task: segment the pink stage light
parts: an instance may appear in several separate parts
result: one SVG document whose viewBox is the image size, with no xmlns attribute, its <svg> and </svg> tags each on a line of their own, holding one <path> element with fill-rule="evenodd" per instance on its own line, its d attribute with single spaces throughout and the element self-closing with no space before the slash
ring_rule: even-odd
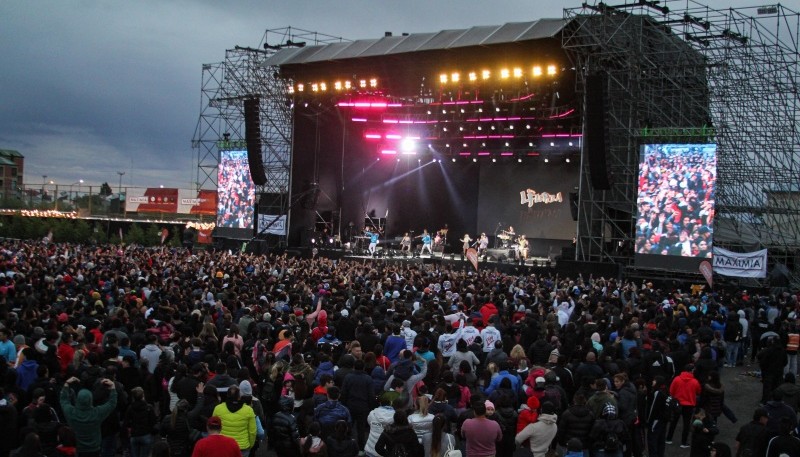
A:
<svg viewBox="0 0 800 457">
<path fill-rule="evenodd" d="M 395 119 L 385 119 L 384 118 L 383 123 L 390 124 L 395 124 L 399 123 L 399 121 Z"/>
<path fill-rule="evenodd" d="M 397 151 L 393 149 L 381 149 L 381 154 L 388 155 L 396 155 L 397 153 Z"/>
<path fill-rule="evenodd" d="M 403 156 L 404 155 L 416 155 L 417 153 L 416 151 L 412 150 L 402 151 Z"/>
<path fill-rule="evenodd" d="M 367 119 L 365 118 L 352 118 L 351 120 L 354 122 L 367 122 Z"/>
<path fill-rule="evenodd" d="M 514 154 L 511 152 L 501 152 L 500 155 L 503 156 L 511 156 Z"/>
<path fill-rule="evenodd" d="M 562 133 L 558 134 L 542 134 L 541 137 L 546 138 L 577 138 L 582 137 L 582 134 L 567 134 Z"/>
<path fill-rule="evenodd" d="M 549 118 L 551 119 L 562 118 L 567 116 L 575 112 L 575 109 L 571 109 L 561 114 L 550 116 Z"/>
<path fill-rule="evenodd" d="M 470 152 L 464 151 L 465 152 L 461 152 L 460 151 L 459 156 L 470 156 L 471 154 Z"/>
<path fill-rule="evenodd" d="M 399 140 L 402 138 L 401 135 L 397 134 L 386 134 L 386 138 L 389 139 L 395 140 Z"/>
<path fill-rule="evenodd" d="M 527 156 L 538 156 L 541 154 L 537 152 L 529 152 L 528 151 Z"/>
<path fill-rule="evenodd" d="M 482 151 L 477 153 L 478 156 L 488 156 L 491 154 L 487 151 Z"/>
<path fill-rule="evenodd" d="M 380 134 L 368 133 L 364 135 L 366 139 L 379 139 L 383 137 Z"/>
</svg>

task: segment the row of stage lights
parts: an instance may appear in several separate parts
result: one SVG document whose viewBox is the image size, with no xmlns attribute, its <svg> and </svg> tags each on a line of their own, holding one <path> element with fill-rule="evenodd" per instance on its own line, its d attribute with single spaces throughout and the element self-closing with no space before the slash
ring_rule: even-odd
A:
<svg viewBox="0 0 800 457">
<path fill-rule="evenodd" d="M 529 152 L 522 155 L 510 153 L 505 153 L 495 154 L 491 156 L 492 163 L 496 163 L 498 159 L 503 160 L 511 160 L 515 159 L 519 163 L 523 163 L 523 157 L 540 159 L 545 163 L 556 162 L 561 161 L 565 163 L 571 163 L 572 158 L 568 157 L 551 158 L 546 156 L 542 157 L 541 153 L 537 152 Z M 476 154 L 464 152 L 459 154 L 459 158 L 466 160 L 471 159 L 473 163 L 477 163 L 479 157 L 489 156 L 489 153 L 478 153 Z M 383 158 L 387 158 L 396 157 L 399 152 L 395 150 L 382 150 L 380 156 L 375 159 L 379 161 Z M 434 158 L 429 161 L 425 160 L 425 163 L 442 163 L 444 159 L 438 158 Z M 408 160 L 412 159 L 417 153 L 409 154 L 403 151 L 402 155 Z M 450 161 L 455 163 L 459 160 L 455 157 L 451 157 Z M 417 158 L 417 162 L 421 164 L 424 160 L 421 158 Z M 397 156 L 396 161 L 401 163 L 401 158 Z"/>
<path fill-rule="evenodd" d="M 528 70 L 521 67 L 501 68 L 494 73 L 489 69 L 484 69 L 479 72 L 475 71 L 470 71 L 466 73 L 465 79 L 471 83 L 476 83 L 480 81 L 486 82 L 496 78 L 502 81 L 513 79 L 522 79 L 526 74 L 535 79 L 546 76 L 555 77 L 559 71 L 557 65 L 551 64 L 546 66 L 535 65 Z M 310 92 L 315 93 L 327 92 L 331 89 L 336 92 L 349 91 L 355 89 L 377 89 L 379 85 L 378 77 L 359 79 L 355 81 L 348 79 L 337 80 L 331 83 L 327 81 L 321 81 L 305 83 L 300 82 L 287 86 L 289 94 Z M 439 73 L 439 81 L 442 85 L 453 84 L 458 84 L 462 82 L 462 72 L 455 71 L 449 73 L 445 72 Z"/>
</svg>

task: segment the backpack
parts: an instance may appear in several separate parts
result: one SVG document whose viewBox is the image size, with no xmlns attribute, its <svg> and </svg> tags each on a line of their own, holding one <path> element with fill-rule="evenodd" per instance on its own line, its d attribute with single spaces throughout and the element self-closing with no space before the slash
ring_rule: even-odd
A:
<svg viewBox="0 0 800 457">
<path fill-rule="evenodd" d="M 673 397 L 668 395 L 665 400 L 665 415 L 668 416 L 664 419 L 670 419 L 681 413 L 681 406 L 678 400 Z"/>
<path fill-rule="evenodd" d="M 544 395 L 542 399 L 542 404 L 546 401 L 552 403 L 558 413 L 563 412 L 562 405 L 561 392 L 556 386 L 552 385 L 545 386 Z"/>
<path fill-rule="evenodd" d="M 606 434 L 604 442 L 604 451 L 618 451 L 621 447 L 619 438 L 616 432 L 608 431 Z"/>
</svg>

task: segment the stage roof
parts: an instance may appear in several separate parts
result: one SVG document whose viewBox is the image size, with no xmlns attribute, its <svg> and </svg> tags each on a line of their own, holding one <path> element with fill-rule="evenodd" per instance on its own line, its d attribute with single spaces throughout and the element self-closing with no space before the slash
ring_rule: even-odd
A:
<svg viewBox="0 0 800 457">
<path fill-rule="evenodd" d="M 550 38 L 558 34 L 568 21 L 564 19 L 541 19 L 531 22 L 513 22 L 498 26 L 477 26 L 465 29 L 444 30 L 432 33 L 417 33 L 401 36 L 388 36 L 376 39 L 368 39 L 297 48 L 285 48 L 266 59 L 265 66 L 276 66 L 295 65 L 390 55 L 422 51 L 444 50 L 477 46 L 486 46 Z"/>
</svg>

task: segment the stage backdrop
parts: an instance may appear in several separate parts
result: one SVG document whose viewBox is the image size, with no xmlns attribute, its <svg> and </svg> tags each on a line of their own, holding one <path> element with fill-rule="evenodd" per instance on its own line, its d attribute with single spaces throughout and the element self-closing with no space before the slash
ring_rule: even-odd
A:
<svg viewBox="0 0 800 457">
<path fill-rule="evenodd" d="M 504 230 L 513 225 L 516 234 L 524 234 L 527 238 L 544 239 L 571 240 L 575 234 L 576 225 L 571 216 L 569 198 L 569 193 L 574 192 L 578 182 L 579 165 L 572 163 L 554 163 L 555 159 L 546 164 L 539 158 L 531 157 L 521 163 L 515 161 L 508 163 L 493 163 L 487 160 L 482 163 L 480 171 L 480 186 L 478 204 L 478 230 L 491 236 L 499 225 Z"/>
</svg>

